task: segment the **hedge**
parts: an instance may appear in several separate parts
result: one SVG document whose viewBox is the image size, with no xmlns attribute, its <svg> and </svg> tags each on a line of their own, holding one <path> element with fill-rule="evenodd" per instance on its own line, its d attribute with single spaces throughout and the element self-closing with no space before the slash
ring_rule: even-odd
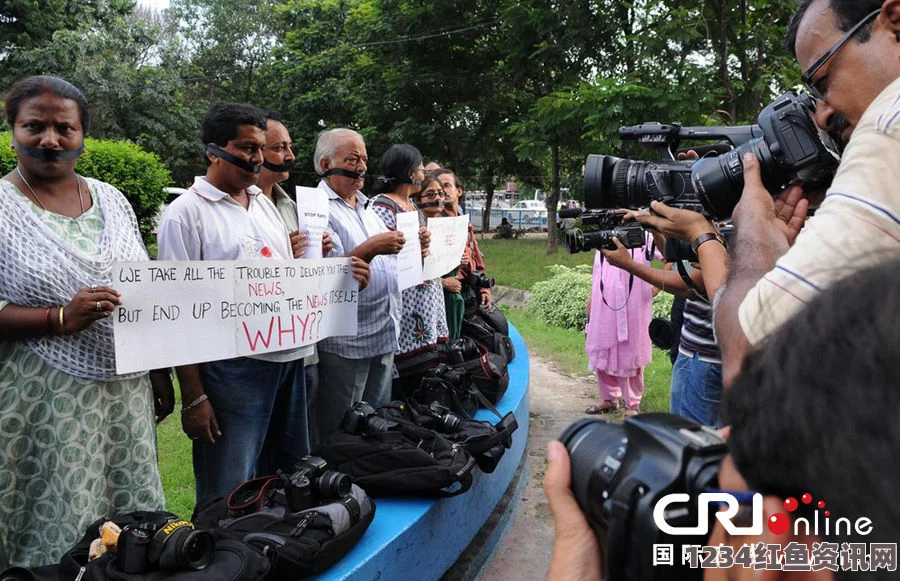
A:
<svg viewBox="0 0 900 581">
<path fill-rule="evenodd" d="M 167 196 L 163 188 L 171 184 L 171 174 L 156 155 L 146 151 L 132 142 L 86 138 L 85 143 L 86 152 L 78 161 L 76 169 L 81 175 L 109 183 L 122 191 L 130 203 L 135 212 L 143 239 L 147 243 L 152 241 L 156 215 Z M 17 163 L 16 155 L 11 149 L 11 132 L 0 132 L 0 175 L 4 175 L 13 170 Z"/>
<path fill-rule="evenodd" d="M 592 280 L 591 265 L 579 265 L 572 268 L 561 265 L 547 266 L 554 274 L 550 279 L 536 283 L 533 287 L 528 306 L 528 313 L 546 324 L 564 328 L 584 330 L 586 300 L 591 291 Z M 668 319 L 674 296 L 665 292 L 659 292 L 653 299 L 653 316 Z"/>
</svg>

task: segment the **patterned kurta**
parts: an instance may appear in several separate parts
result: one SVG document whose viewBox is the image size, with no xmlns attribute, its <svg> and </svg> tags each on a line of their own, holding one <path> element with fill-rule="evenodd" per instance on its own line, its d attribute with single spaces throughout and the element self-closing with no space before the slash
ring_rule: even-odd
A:
<svg viewBox="0 0 900 581">
<path fill-rule="evenodd" d="M 97 518 L 138 510 L 158 510 L 165 506 L 158 468 L 152 391 L 148 375 L 113 382 L 96 382 L 75 377 L 50 366 L 32 352 L 23 341 L 0 341 L 0 547 L 10 563 L 15 565 L 36 566 L 54 562 L 83 535 L 87 526 Z M 76 248 L 95 256 L 104 222 L 95 196 L 95 204 L 80 217 L 72 219 L 32 207 L 44 223 Z M 23 195 L 6 182 L 0 184 L 0 195 Z M 0 309 L 8 303 L 0 298 Z"/>
<path fill-rule="evenodd" d="M 425 281 L 421 284 L 402 291 L 402 315 L 400 328 L 399 347 L 397 354 L 399 358 L 434 347 L 438 342 L 447 340 L 449 334 L 446 317 L 443 289 L 440 278 Z M 371 206 L 391 231 L 396 230 L 396 213 L 403 210 L 392 200 L 382 194 L 372 199 Z M 424 217 L 419 213 L 420 226 L 425 226 Z"/>
</svg>

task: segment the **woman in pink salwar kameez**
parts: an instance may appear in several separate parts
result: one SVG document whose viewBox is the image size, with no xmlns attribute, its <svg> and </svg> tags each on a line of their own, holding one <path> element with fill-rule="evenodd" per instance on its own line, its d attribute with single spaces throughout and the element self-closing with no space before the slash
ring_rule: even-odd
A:
<svg viewBox="0 0 900 581">
<path fill-rule="evenodd" d="M 586 351 L 590 370 L 597 375 L 600 401 L 585 410 L 589 415 L 614 411 L 620 407 L 620 398 L 624 400 L 626 418 L 638 414 L 644 389 L 643 367 L 651 362 L 652 354 L 648 328 L 651 319 L 653 294 L 651 285 L 608 263 L 597 250 L 594 258 L 592 288 L 587 305 L 589 323 L 586 328 Z M 642 247 L 630 251 L 637 262 L 645 265 L 649 262 Z"/>
</svg>

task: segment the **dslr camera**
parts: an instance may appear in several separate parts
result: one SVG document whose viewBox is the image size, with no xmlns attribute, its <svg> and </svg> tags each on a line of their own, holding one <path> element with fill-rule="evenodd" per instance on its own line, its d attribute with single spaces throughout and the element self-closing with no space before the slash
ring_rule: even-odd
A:
<svg viewBox="0 0 900 581">
<path fill-rule="evenodd" d="M 425 414 L 435 420 L 437 429 L 444 433 L 455 433 L 459 428 L 461 419 L 448 408 L 435 401 L 426 408 L 421 409 Z"/>
<path fill-rule="evenodd" d="M 576 253 L 594 249 L 605 248 L 611 250 L 617 249 L 613 238 L 618 238 L 626 248 L 638 248 L 645 245 L 645 234 L 642 225 L 637 222 L 622 223 L 623 214 L 617 210 L 609 209 L 601 209 L 581 213 L 579 225 L 565 231 L 566 250 L 570 253 Z"/>
<path fill-rule="evenodd" d="M 631 160 L 592 154 L 587 157 L 584 174 L 585 205 L 592 210 L 599 208 L 644 208 L 654 199 L 676 207 L 700 212 L 715 219 L 723 219 L 730 216 L 740 197 L 744 184 L 742 157 L 747 152 L 753 152 L 759 160 L 763 183 L 770 192 L 777 192 L 796 180 L 802 182 L 810 189 L 817 189 L 830 184 L 839 162 L 838 147 L 828 134 L 818 129 L 812 119 L 816 103 L 809 94 L 787 92 L 765 107 L 759 115 L 757 125 L 728 127 L 683 127 L 679 124 L 648 123 L 618 129 L 622 140 L 633 140 L 658 150 L 664 160 L 657 162 Z M 712 146 L 714 150 L 725 149 L 721 155 L 694 160 L 677 161 L 674 153 L 682 140 L 725 140 L 730 144 Z"/>
<path fill-rule="evenodd" d="M 686 494 L 689 501 L 664 504 L 663 518 L 670 527 L 697 527 L 712 530 L 714 510 L 698 506 L 698 494 L 718 487 L 719 466 L 727 451 L 726 442 L 717 432 L 688 419 L 673 414 L 649 413 L 627 419 L 623 425 L 592 419 L 581 420 L 568 427 L 560 438 L 571 456 L 572 488 L 575 497 L 597 536 L 605 571 L 604 579 L 615 581 L 638 579 L 646 581 L 702 579 L 703 570 L 682 564 L 682 545 L 707 545 L 707 534 L 673 535 L 665 533 L 657 526 L 654 513 L 657 503 L 664 497 L 675 493 Z M 654 544 L 672 544 L 673 566 L 654 566 Z"/>
<path fill-rule="evenodd" d="M 215 542 L 212 534 L 204 530 L 195 530 L 193 523 L 174 517 L 165 520 L 146 522 L 140 524 L 124 527 L 119 534 L 116 551 L 117 566 L 120 571 L 131 574 L 144 573 L 154 569 L 171 572 L 178 570 L 201 570 L 212 562 L 215 554 Z"/>
<path fill-rule="evenodd" d="M 340 427 L 344 432 L 355 435 L 368 433 L 387 432 L 393 427 L 397 426 L 396 422 L 388 420 L 378 415 L 373 407 L 366 402 L 361 401 L 356 403 L 346 411 L 342 419 Z"/>
<path fill-rule="evenodd" d="M 349 495 L 351 491 L 352 481 L 349 475 L 340 472 L 327 469 L 327 462 L 323 458 L 312 456 L 307 456 L 301 459 L 291 474 L 280 473 L 283 484 L 286 503 L 291 512 L 297 512 L 311 508 L 320 504 L 324 501 L 343 498 Z"/>
<path fill-rule="evenodd" d="M 464 281 L 465 284 L 477 289 L 482 289 L 486 288 L 489 289 L 494 287 L 495 281 L 493 278 L 486 276 L 483 270 L 476 270 L 467 275 Z"/>
</svg>

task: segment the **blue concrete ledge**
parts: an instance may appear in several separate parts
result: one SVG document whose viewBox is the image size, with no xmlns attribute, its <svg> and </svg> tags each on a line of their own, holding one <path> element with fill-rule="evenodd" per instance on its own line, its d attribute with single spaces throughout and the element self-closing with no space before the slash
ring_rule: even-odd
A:
<svg viewBox="0 0 900 581">
<path fill-rule="evenodd" d="M 421 581 L 440 579 L 467 548 L 500 503 L 515 477 L 525 454 L 529 423 L 529 359 L 527 347 L 516 329 L 510 325 L 510 335 L 517 357 L 509 364 L 510 384 L 507 392 L 497 406 L 501 414 L 514 411 L 519 426 L 513 437 L 513 442 L 492 474 L 485 474 L 476 469 L 472 488 L 461 496 L 445 499 L 376 498 L 376 518 L 358 544 L 337 564 L 316 578 L 320 580 L 356 579 L 375 580 L 415 579 Z M 488 410 L 478 410 L 476 419 L 494 422 L 499 420 Z M 507 500 L 502 506 L 509 512 L 518 504 Z"/>
</svg>

